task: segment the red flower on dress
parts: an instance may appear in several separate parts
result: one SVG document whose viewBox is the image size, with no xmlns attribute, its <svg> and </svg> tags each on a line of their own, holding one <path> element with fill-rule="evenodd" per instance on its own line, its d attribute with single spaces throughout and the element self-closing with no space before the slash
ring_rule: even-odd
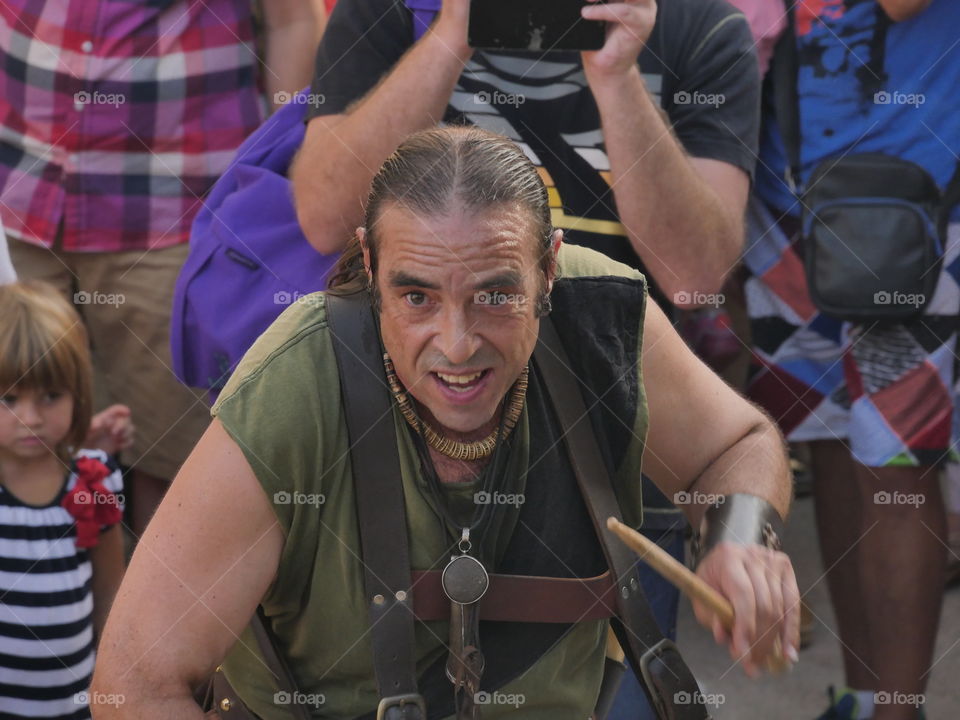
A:
<svg viewBox="0 0 960 720">
<path fill-rule="evenodd" d="M 116 495 L 107 489 L 102 481 L 111 473 L 105 464 L 93 458 L 81 457 L 75 461 L 76 485 L 63 499 L 61 504 L 75 519 L 77 529 L 76 546 L 80 548 L 89 548 L 97 545 L 101 527 L 118 523 L 123 518 Z"/>
</svg>

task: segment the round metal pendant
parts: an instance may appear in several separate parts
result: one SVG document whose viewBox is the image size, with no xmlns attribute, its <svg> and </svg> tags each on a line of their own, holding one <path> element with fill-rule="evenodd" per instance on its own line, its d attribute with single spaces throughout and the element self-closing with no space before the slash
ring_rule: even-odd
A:
<svg viewBox="0 0 960 720">
<path fill-rule="evenodd" d="M 481 599 L 489 587 L 489 576 L 482 563 L 474 557 L 466 555 L 453 556 L 443 571 L 441 581 L 445 593 L 451 601 L 465 605 L 475 603 Z"/>
</svg>

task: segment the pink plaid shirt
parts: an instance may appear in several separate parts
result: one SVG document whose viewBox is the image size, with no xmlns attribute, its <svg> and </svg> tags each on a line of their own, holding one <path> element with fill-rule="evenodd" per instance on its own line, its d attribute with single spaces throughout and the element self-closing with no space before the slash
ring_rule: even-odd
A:
<svg viewBox="0 0 960 720">
<path fill-rule="evenodd" d="M 206 191 L 229 164 L 238 145 L 262 120 L 264 105 L 259 95 L 251 0 L 4 0 L 0 5 L 0 218 L 10 237 L 51 247 L 63 220 L 63 250 L 95 252 L 156 249 L 187 242 L 192 221 Z"/>
</svg>

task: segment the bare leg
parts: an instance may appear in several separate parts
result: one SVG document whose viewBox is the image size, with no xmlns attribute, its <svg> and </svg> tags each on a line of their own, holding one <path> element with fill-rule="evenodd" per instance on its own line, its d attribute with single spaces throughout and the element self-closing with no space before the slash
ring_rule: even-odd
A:
<svg viewBox="0 0 960 720">
<path fill-rule="evenodd" d="M 897 698 L 922 694 L 926 686 L 940 613 L 946 552 L 946 521 L 937 472 L 928 468 L 868 468 L 854 462 L 842 442 L 824 441 L 811 444 L 818 529 L 829 589 L 839 627 L 847 685 L 856 689 L 884 691 Z M 912 720 L 917 717 L 915 707 L 902 704 L 877 704 L 874 720 Z M 877 493 L 887 493 L 887 502 L 877 502 Z M 914 496 L 912 505 L 906 496 Z"/>
<path fill-rule="evenodd" d="M 877 686 L 878 680 L 871 652 L 869 630 L 863 610 L 867 600 L 858 577 L 858 567 L 862 546 L 858 541 L 863 531 L 861 504 L 854 468 L 849 449 L 841 441 L 818 441 L 809 443 L 816 514 L 821 553 L 833 608 L 836 615 L 847 684 L 856 689 L 869 689 Z"/>
<path fill-rule="evenodd" d="M 857 464 L 856 473 L 861 495 L 862 522 L 865 529 L 873 527 L 860 543 L 858 575 L 866 602 L 861 611 L 870 633 L 872 668 L 880 677 L 878 690 L 910 696 L 923 693 L 928 681 L 941 608 L 946 557 L 946 521 L 938 474 L 932 468 L 868 468 Z M 918 714 L 913 706 L 902 703 L 875 706 L 874 720 L 914 719 Z M 875 494 L 886 492 L 890 503 L 874 502 Z"/>
</svg>

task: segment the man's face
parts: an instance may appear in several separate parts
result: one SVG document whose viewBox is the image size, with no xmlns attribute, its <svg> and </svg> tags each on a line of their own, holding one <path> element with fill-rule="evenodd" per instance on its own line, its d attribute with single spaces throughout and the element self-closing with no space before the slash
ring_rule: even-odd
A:
<svg viewBox="0 0 960 720">
<path fill-rule="evenodd" d="M 532 355 L 539 330 L 535 307 L 544 282 L 539 258 L 542 246 L 535 236 L 529 210 L 508 203 L 475 213 L 465 212 L 457 205 L 444 217 L 420 217 L 393 203 L 384 208 L 377 225 L 377 283 L 381 296 L 381 329 L 384 345 L 392 359 L 400 381 L 431 417 L 443 427 L 465 434 L 481 428 L 493 418 L 501 402 Z"/>
</svg>

